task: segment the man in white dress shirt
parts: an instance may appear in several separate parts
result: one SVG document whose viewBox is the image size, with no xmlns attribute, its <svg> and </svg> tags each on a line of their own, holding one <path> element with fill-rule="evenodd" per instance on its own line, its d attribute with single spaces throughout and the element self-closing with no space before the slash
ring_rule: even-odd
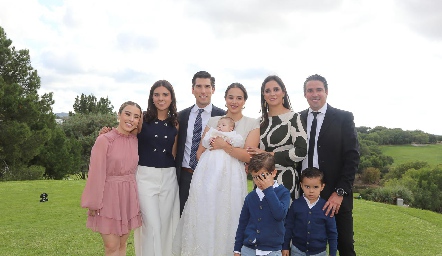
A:
<svg viewBox="0 0 442 256">
<path fill-rule="evenodd" d="M 192 153 L 192 147 L 197 149 L 201 138 L 202 132 L 206 126 L 210 117 L 225 115 L 225 111 L 211 104 L 211 97 L 215 90 L 215 78 L 205 71 L 199 71 L 192 77 L 192 93 L 196 100 L 194 105 L 178 112 L 179 129 L 176 162 L 177 179 L 179 184 L 180 208 L 180 213 L 182 213 L 189 194 L 189 190 L 194 168 L 196 166 L 197 160 L 193 158 L 196 152 Z M 197 128 L 201 125 L 200 129 L 195 129 L 196 122 L 200 122 Z M 194 138 L 194 134 L 197 134 L 198 138 Z"/>
</svg>

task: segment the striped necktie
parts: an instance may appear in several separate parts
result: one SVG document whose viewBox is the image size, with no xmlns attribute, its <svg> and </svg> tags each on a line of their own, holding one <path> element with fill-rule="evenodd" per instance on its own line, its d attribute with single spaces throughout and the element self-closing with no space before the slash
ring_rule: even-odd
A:
<svg viewBox="0 0 442 256">
<path fill-rule="evenodd" d="M 204 110 L 205 109 L 199 109 L 198 112 L 195 122 L 193 132 L 192 142 L 191 149 L 189 165 L 192 170 L 195 170 L 198 162 L 196 159 L 196 155 L 199 145 L 201 139 L 202 125 L 202 120 L 201 115 Z"/>
</svg>

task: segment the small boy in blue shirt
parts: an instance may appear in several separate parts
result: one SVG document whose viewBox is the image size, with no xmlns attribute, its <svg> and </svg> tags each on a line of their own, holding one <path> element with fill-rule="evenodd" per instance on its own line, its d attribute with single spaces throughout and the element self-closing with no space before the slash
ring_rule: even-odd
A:
<svg viewBox="0 0 442 256">
<path fill-rule="evenodd" d="M 284 222 L 290 202 L 290 192 L 283 185 L 279 185 L 274 179 L 277 174 L 274 157 L 268 153 L 257 154 L 252 157 L 248 166 L 248 170 L 252 175 L 256 188 L 246 196 L 240 217 L 235 239 L 234 250 L 234 256 L 268 255 L 269 256 L 282 255 L 281 251 L 285 233 Z"/>
<path fill-rule="evenodd" d="M 320 193 L 324 188 L 323 173 L 315 167 L 308 168 L 301 173 L 301 187 L 304 193 L 303 196 L 293 201 L 288 213 L 285 226 L 286 229 L 282 253 L 283 256 L 289 256 L 290 240 L 292 241 L 291 252 L 291 256 L 327 256 L 326 248 L 328 240 L 329 248 L 329 255 L 336 256 L 337 248 L 337 232 L 335 218 L 326 216 L 322 209 L 327 200 L 320 198 Z"/>
</svg>

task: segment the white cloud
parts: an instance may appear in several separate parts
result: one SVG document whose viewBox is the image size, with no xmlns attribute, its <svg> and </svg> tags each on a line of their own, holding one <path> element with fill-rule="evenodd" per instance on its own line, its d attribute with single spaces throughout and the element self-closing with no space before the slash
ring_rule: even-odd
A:
<svg viewBox="0 0 442 256">
<path fill-rule="evenodd" d="M 125 100 L 133 100 L 145 107 L 150 86 L 158 79 L 167 79 L 173 84 L 177 97 L 179 110 L 194 103 L 191 93 L 191 78 L 198 70 L 206 70 L 216 77 L 216 92 L 212 99 L 217 106 L 224 106 L 224 90 L 231 82 L 241 82 L 250 91 L 244 114 L 255 117 L 259 116 L 260 86 L 266 75 L 278 74 L 287 85 L 293 108 L 297 110 L 306 109 L 307 103 L 303 96 L 302 85 L 307 76 L 318 72 L 326 77 L 330 85 L 328 101 L 331 105 L 354 112 L 357 126 L 384 126 L 409 130 L 418 129 L 442 135 L 442 128 L 436 124 L 435 113 L 440 108 L 435 97 L 442 93 L 442 87 L 436 75 L 442 64 L 440 5 L 437 1 L 390 0 L 384 1 L 333 1 L 329 0 L 317 1 L 176 1 L 172 0 L 156 1 L 53 1 L 19 0 L 0 2 L 0 23 L 17 49 L 30 49 L 32 65 L 42 78 L 41 92 L 54 92 L 54 112 L 71 111 L 76 96 L 82 93 L 109 98 L 116 109 Z"/>
<path fill-rule="evenodd" d="M 442 40 L 442 30 L 439 28 L 442 23 L 442 1 L 422 0 L 396 0 L 398 7 L 402 9 L 399 17 L 411 28 L 418 33 L 426 37 Z"/>
</svg>

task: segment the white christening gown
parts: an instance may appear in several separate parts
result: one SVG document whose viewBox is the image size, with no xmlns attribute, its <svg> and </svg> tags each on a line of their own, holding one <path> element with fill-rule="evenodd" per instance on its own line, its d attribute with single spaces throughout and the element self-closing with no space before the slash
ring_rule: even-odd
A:
<svg viewBox="0 0 442 256">
<path fill-rule="evenodd" d="M 222 136 L 235 147 L 243 148 L 244 144 L 244 139 L 234 131 L 226 133 L 210 128 L 202 140 L 203 145 L 206 149 L 200 158 L 197 166 L 193 175 L 188 198 L 181 217 L 173 244 L 174 246 L 173 255 L 212 256 L 223 255 L 233 255 L 234 240 L 241 210 L 247 191 L 247 183 L 244 163 L 229 155 L 223 150 L 209 150 L 210 147 L 209 142 L 211 137 L 216 136 Z"/>
</svg>

